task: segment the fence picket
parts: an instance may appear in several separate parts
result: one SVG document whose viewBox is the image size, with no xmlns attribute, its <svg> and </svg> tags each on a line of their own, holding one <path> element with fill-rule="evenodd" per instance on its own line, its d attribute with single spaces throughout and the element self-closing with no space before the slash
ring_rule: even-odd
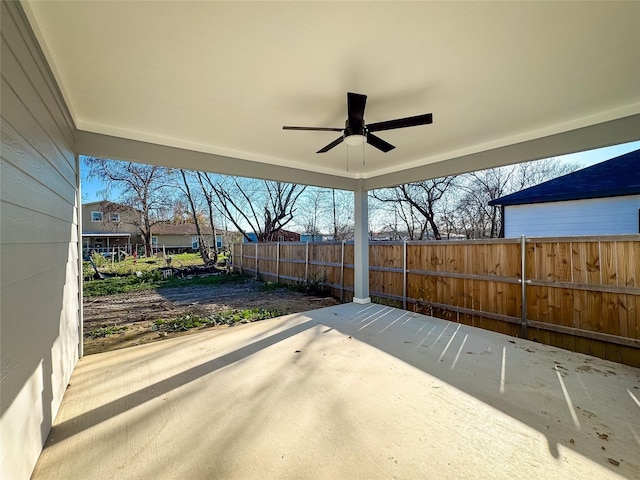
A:
<svg viewBox="0 0 640 480">
<path fill-rule="evenodd" d="M 521 239 L 466 241 L 370 242 L 370 295 L 403 308 L 509 334 L 522 336 L 553 345 L 640 367 L 640 235 L 604 237 L 534 238 L 521 243 Z M 262 277 L 270 276 L 282 281 L 321 280 L 342 300 L 349 301 L 354 289 L 353 242 L 285 243 L 255 248 L 255 257 L 247 255 L 241 244 L 233 247 L 240 252 L 239 270 L 259 272 Z M 249 268 L 252 260 L 256 268 Z"/>
</svg>

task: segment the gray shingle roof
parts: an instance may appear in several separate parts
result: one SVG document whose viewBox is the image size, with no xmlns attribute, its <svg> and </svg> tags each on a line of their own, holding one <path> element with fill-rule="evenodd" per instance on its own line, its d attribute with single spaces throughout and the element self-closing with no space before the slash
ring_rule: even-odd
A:
<svg viewBox="0 0 640 480">
<path fill-rule="evenodd" d="M 489 205 L 515 205 L 598 198 L 640 194 L 640 149 L 626 154 L 563 176 L 491 201 Z"/>
</svg>

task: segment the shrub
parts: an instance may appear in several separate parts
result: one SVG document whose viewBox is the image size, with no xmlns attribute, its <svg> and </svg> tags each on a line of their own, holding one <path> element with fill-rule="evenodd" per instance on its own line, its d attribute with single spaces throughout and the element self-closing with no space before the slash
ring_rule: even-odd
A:
<svg viewBox="0 0 640 480">
<path fill-rule="evenodd" d="M 323 284 L 326 282 L 326 277 L 314 277 L 304 281 L 300 280 L 295 284 L 288 286 L 293 291 L 300 292 L 304 294 L 322 297 L 331 296 L 331 290 L 328 286 Z"/>
<path fill-rule="evenodd" d="M 112 325 L 114 326 L 102 325 L 104 326 L 91 330 L 85 335 L 94 339 L 97 338 L 102 338 L 110 336 L 115 334 L 124 332 L 128 327 L 126 326 L 122 326 Z"/>
<path fill-rule="evenodd" d="M 190 314 L 175 318 L 169 319 L 160 318 L 154 321 L 154 330 L 172 332 L 183 331 L 187 331 L 193 328 L 223 325 L 227 325 L 231 326 L 237 323 L 248 323 L 275 317 L 282 315 L 277 309 L 269 310 L 258 308 L 253 309 L 235 310 L 227 310 L 207 316 L 203 316 L 196 314 Z"/>
<path fill-rule="evenodd" d="M 91 254 L 91 259 L 96 267 L 98 268 L 106 265 L 107 261 L 105 257 L 99 253 L 95 252 Z"/>
</svg>

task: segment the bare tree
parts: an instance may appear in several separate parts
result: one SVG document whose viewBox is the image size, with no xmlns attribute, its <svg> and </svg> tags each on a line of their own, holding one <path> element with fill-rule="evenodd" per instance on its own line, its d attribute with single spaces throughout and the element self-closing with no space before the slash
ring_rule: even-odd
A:
<svg viewBox="0 0 640 480">
<path fill-rule="evenodd" d="M 293 223 L 314 237 L 323 233 L 332 235 L 334 240 L 345 240 L 353 237 L 353 193 L 342 190 L 308 187 L 298 200 L 298 204 L 300 213 L 293 218 Z"/>
<path fill-rule="evenodd" d="M 323 220 L 326 216 L 327 210 L 326 198 L 327 190 L 319 188 L 307 188 L 304 194 L 300 196 L 299 203 L 302 207 L 302 213 L 292 220 L 303 229 L 305 233 L 311 236 L 312 241 L 318 239 L 323 227 Z"/>
<path fill-rule="evenodd" d="M 405 222 L 410 238 L 414 237 L 416 229 L 420 232 L 421 239 L 429 228 L 434 238 L 440 241 L 441 237 L 440 229 L 437 223 L 438 204 L 456 179 L 455 175 L 441 178 L 406 184 L 390 188 L 372 191 L 372 196 L 380 202 L 396 204 L 400 206 L 395 210 Z"/>
<path fill-rule="evenodd" d="M 374 205 L 372 210 L 378 214 L 373 216 L 383 217 L 379 224 L 383 231 L 389 231 L 395 240 L 403 239 L 414 240 L 420 239 L 424 237 L 428 226 L 424 219 L 416 209 L 409 202 L 403 202 L 399 199 L 392 202 L 388 196 L 386 200 L 381 202 L 376 209 Z M 375 201 L 377 197 L 373 197 Z M 378 191 L 376 194 L 380 195 Z"/>
<path fill-rule="evenodd" d="M 88 177 L 101 180 L 105 186 L 103 192 L 107 199 L 113 189 L 118 189 L 120 193 L 119 201 L 123 204 L 136 209 L 140 212 L 140 219 L 132 222 L 140 230 L 146 256 L 151 255 L 151 227 L 167 216 L 170 207 L 171 183 L 168 177 L 168 170 L 163 167 L 91 157 L 85 160 L 89 168 Z"/>
<path fill-rule="evenodd" d="M 343 190 L 331 189 L 331 223 L 333 239 L 337 241 L 347 240 L 353 238 L 354 232 L 354 217 L 353 219 L 354 206 L 353 202 L 354 200 L 352 192 L 348 192 Z"/>
<path fill-rule="evenodd" d="M 278 231 L 282 229 L 292 221 L 296 208 L 296 204 L 300 196 L 305 191 L 306 186 L 273 181 L 246 179 L 235 177 L 218 177 L 215 181 L 211 181 L 210 185 L 218 200 L 216 207 L 243 235 L 247 241 L 254 241 L 249 235 L 249 228 L 255 232 L 258 241 L 273 241 Z"/>
<path fill-rule="evenodd" d="M 196 233 L 198 240 L 198 249 L 201 257 L 205 265 L 215 264 L 217 260 L 217 251 L 214 251 L 212 259 L 212 257 L 204 235 L 203 236 L 202 228 L 204 227 L 203 223 L 199 217 L 199 211 L 196 205 L 196 200 L 191 188 L 189 179 L 185 170 L 181 169 L 179 171 L 181 175 L 182 183 L 179 187 L 187 199 L 191 216 L 196 229 Z M 212 239 L 215 245 L 215 232 Z"/>
<path fill-rule="evenodd" d="M 499 236 L 503 222 L 501 207 L 488 205 L 490 201 L 571 172 L 577 169 L 577 165 L 564 163 L 552 158 L 491 169 L 472 172 L 461 176 L 460 186 L 459 209 L 461 227 L 468 238 L 489 237 L 495 237 Z"/>
<path fill-rule="evenodd" d="M 211 186 L 210 176 L 205 172 L 196 172 L 197 177 L 201 190 L 206 202 L 209 221 L 212 231 L 212 235 L 213 241 L 212 248 L 216 262 L 219 252 L 217 242 L 217 237 L 216 224 L 213 211 L 214 211 L 214 197 L 215 195 Z"/>
</svg>

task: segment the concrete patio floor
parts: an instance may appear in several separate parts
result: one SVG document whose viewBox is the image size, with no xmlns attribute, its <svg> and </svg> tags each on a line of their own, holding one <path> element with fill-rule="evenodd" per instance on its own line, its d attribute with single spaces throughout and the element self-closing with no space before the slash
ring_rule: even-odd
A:
<svg viewBox="0 0 640 480">
<path fill-rule="evenodd" d="M 32 479 L 99 479 L 326 478 L 330 479 L 401 478 L 522 478 L 531 479 L 640 478 L 640 370 L 599 359 L 384 306 L 347 304 L 226 329 L 212 331 L 83 358 L 78 364 Z"/>
</svg>

